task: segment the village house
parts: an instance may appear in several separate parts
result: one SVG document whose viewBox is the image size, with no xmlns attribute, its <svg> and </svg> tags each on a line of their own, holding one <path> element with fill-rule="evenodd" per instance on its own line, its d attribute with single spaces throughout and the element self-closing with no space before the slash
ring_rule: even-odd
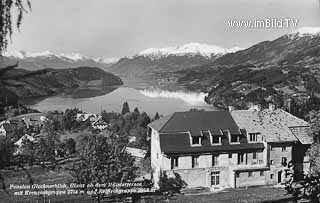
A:
<svg viewBox="0 0 320 203">
<path fill-rule="evenodd" d="M 27 141 L 35 143 L 33 142 L 37 142 L 36 138 L 33 137 L 27 134 L 26 134 L 19 139 L 19 140 L 14 143 L 14 144 L 16 147 L 15 155 L 20 154 L 22 153 L 22 149 L 24 145 Z"/>
<path fill-rule="evenodd" d="M 78 113 L 76 116 L 76 120 L 82 122 L 90 121 L 92 127 L 95 129 L 101 130 L 101 131 L 105 129 L 110 127 L 110 124 L 105 121 L 102 117 L 102 116 L 96 114 L 82 113 Z"/>
<path fill-rule="evenodd" d="M 310 164 L 305 152 L 312 142 L 307 133 L 309 127 L 308 123 L 280 109 L 276 109 L 271 104 L 269 109 L 260 109 L 221 111 L 177 112 L 149 124 L 149 133 L 151 137 L 151 163 L 154 186 L 159 188 L 159 180 L 164 173 L 169 177 L 174 177 L 178 174 L 188 187 L 233 188 L 260 185 L 272 185 L 285 182 L 287 175 L 289 161 L 295 164 L 296 174 L 309 173 Z"/>
<path fill-rule="evenodd" d="M 142 149 L 131 147 L 125 147 L 125 151 L 131 155 L 133 158 L 134 156 L 135 162 L 137 162 L 138 163 L 145 158 L 147 151 Z"/>
<path fill-rule="evenodd" d="M 88 120 L 89 118 L 90 122 L 91 122 L 95 120 L 99 117 L 97 114 L 85 113 L 77 113 L 76 116 L 76 120 L 82 122 L 84 122 Z"/>
<path fill-rule="evenodd" d="M 102 117 L 103 116 L 99 116 L 98 118 L 94 120 L 91 124 L 94 129 L 98 129 L 102 131 L 102 130 L 106 130 L 105 129 L 110 127 L 110 124 L 105 121 Z"/>
<path fill-rule="evenodd" d="M 27 114 L 24 114 L 13 117 L 9 119 L 11 123 L 15 123 L 22 122 L 24 123 L 25 130 L 26 128 L 30 133 L 35 134 L 41 133 L 40 132 L 40 130 L 43 126 L 44 122 L 46 119 L 45 114 L 41 113 L 31 113 Z"/>
<path fill-rule="evenodd" d="M 11 125 L 9 121 L 5 120 L 5 121 L 0 122 L 0 137 L 2 136 L 6 136 L 10 134 L 11 132 L 12 134 L 14 130 L 12 125 Z"/>
</svg>

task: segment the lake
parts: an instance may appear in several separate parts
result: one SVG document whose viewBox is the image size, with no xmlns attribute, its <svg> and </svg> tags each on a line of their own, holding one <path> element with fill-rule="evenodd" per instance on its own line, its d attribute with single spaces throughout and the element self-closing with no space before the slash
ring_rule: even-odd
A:
<svg viewBox="0 0 320 203">
<path fill-rule="evenodd" d="M 72 95 L 65 94 L 49 97 L 39 101 L 36 103 L 28 106 L 43 112 L 55 110 L 59 110 L 63 111 L 68 108 L 74 108 L 76 107 L 86 112 L 95 113 L 99 113 L 103 110 L 110 111 L 121 112 L 122 106 L 125 101 L 129 102 L 130 109 L 132 110 L 137 106 L 141 112 L 145 111 L 151 116 L 158 112 L 164 116 L 176 111 L 186 111 L 194 108 L 208 110 L 216 110 L 216 108 L 205 103 L 204 101 L 205 93 L 190 92 L 183 90 L 172 91 L 157 89 L 159 88 L 140 88 L 142 89 L 122 86 L 110 91 L 103 95 L 85 98 L 81 97 L 75 97 Z"/>
</svg>

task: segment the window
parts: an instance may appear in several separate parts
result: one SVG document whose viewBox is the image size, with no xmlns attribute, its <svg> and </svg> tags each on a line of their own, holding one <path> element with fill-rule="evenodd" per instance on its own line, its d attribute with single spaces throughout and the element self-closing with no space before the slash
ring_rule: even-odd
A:
<svg viewBox="0 0 320 203">
<path fill-rule="evenodd" d="M 253 159 L 257 159 L 257 152 L 253 152 Z"/>
<path fill-rule="evenodd" d="M 248 172 L 248 177 L 252 177 L 252 172 L 250 172 L 252 171 Z"/>
<path fill-rule="evenodd" d="M 178 166 L 178 157 L 172 157 L 171 160 L 171 169 L 177 168 Z"/>
<path fill-rule="evenodd" d="M 274 160 L 270 160 L 270 165 L 273 165 L 274 164 Z"/>
<path fill-rule="evenodd" d="M 228 156 L 230 160 L 232 157 L 232 153 L 231 154 L 230 152 Z"/>
<path fill-rule="evenodd" d="M 285 178 L 288 178 L 290 174 L 290 171 L 289 170 L 285 170 Z"/>
<path fill-rule="evenodd" d="M 220 144 L 221 142 L 221 137 L 217 135 L 213 135 L 211 136 L 212 138 L 212 144 Z"/>
<path fill-rule="evenodd" d="M 212 155 L 212 166 L 218 166 L 219 162 L 218 163 L 219 155 Z"/>
<path fill-rule="evenodd" d="M 240 173 L 238 172 L 236 172 L 236 178 L 239 178 L 240 177 Z"/>
<path fill-rule="evenodd" d="M 201 145 L 201 136 L 192 136 L 192 145 Z"/>
<path fill-rule="evenodd" d="M 270 147 L 270 151 L 273 151 L 273 147 L 271 145 Z"/>
<path fill-rule="evenodd" d="M 259 164 L 263 164 L 263 160 L 259 160 L 258 164 L 259 162 Z"/>
<path fill-rule="evenodd" d="M 287 157 L 282 157 L 281 162 L 282 166 L 286 166 L 287 164 Z"/>
<path fill-rule="evenodd" d="M 270 174 L 270 179 L 274 179 L 274 174 Z"/>
<path fill-rule="evenodd" d="M 239 135 L 231 135 L 231 143 L 236 143 L 240 142 L 240 138 Z"/>
<path fill-rule="evenodd" d="M 257 137 L 258 139 L 258 133 L 249 133 L 249 141 L 252 142 L 257 142 L 258 141 Z"/>
<path fill-rule="evenodd" d="M 199 160 L 199 156 L 192 156 L 192 168 L 194 168 L 198 166 L 199 165 L 198 158 Z"/>
<path fill-rule="evenodd" d="M 264 171 L 260 171 L 260 176 L 264 176 Z"/>
<path fill-rule="evenodd" d="M 215 171 L 211 173 L 211 185 L 219 185 L 220 183 L 220 172 L 219 171 Z"/>
<path fill-rule="evenodd" d="M 238 153 L 238 164 L 243 164 L 244 162 L 244 153 Z"/>
<path fill-rule="evenodd" d="M 282 147 L 282 152 L 286 152 L 287 150 L 287 148 L 286 147 Z"/>
</svg>

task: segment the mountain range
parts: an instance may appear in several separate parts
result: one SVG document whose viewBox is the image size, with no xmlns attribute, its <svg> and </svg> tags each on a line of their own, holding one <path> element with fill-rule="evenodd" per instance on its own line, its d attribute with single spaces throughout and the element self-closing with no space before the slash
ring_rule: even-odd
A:
<svg viewBox="0 0 320 203">
<path fill-rule="evenodd" d="M 226 49 L 214 45 L 191 43 L 163 48 L 152 48 L 146 49 L 133 56 L 116 59 L 111 59 L 111 63 L 107 63 L 108 60 L 85 57 L 79 54 L 53 54 L 49 52 L 31 54 L 22 52 L 15 55 L 8 55 L 1 60 L 14 61 L 19 59 L 19 66 L 31 70 L 46 68 L 72 68 L 85 65 L 99 67 L 120 77 L 126 83 L 132 81 L 145 83 L 152 85 L 184 86 L 190 90 L 208 92 L 207 102 L 219 106 L 225 107 L 229 105 L 245 106 L 252 102 L 266 103 L 271 100 L 282 101 L 286 98 L 293 97 L 303 98 L 312 95 L 320 96 L 320 28 L 310 27 L 300 29 L 272 40 L 261 42 L 245 49 L 236 48 Z"/>
<path fill-rule="evenodd" d="M 218 58 L 228 53 L 232 53 L 241 49 L 237 47 L 229 49 L 222 48 L 218 46 L 198 43 L 187 43 L 187 44 L 161 48 L 152 48 L 146 49 L 131 57 L 122 58 L 116 63 L 107 68 L 107 70 L 121 77 L 125 81 L 142 81 L 149 84 L 156 85 L 166 84 L 170 83 L 171 84 L 175 82 L 175 79 L 170 77 L 171 74 L 177 71 L 194 68 L 214 61 Z"/>
<path fill-rule="evenodd" d="M 12 51 L 4 54 L 4 56 L 1 61 L 6 64 L 12 64 L 19 60 L 19 68 L 20 68 L 32 71 L 33 70 L 38 70 L 48 68 L 53 68 L 57 69 L 66 68 L 74 68 L 82 66 L 97 67 L 105 68 L 116 62 L 117 62 L 118 58 L 91 58 L 78 53 L 65 54 L 63 53 L 58 54 L 48 51 L 39 52 L 31 53 L 23 51 Z"/>
<path fill-rule="evenodd" d="M 121 58 L 91 58 L 78 53 L 64 54 L 59 54 L 47 51 L 32 53 L 21 51 L 13 51 L 5 53 L 3 59 L 2 59 L 5 64 L 11 64 L 19 60 L 19 67 L 28 70 L 38 70 L 46 68 L 73 68 L 81 66 L 99 67 L 123 77 L 127 77 L 135 79 L 139 79 L 142 75 L 145 76 L 150 74 L 149 79 L 153 79 L 153 75 L 159 72 L 174 71 L 180 70 L 207 63 L 214 60 L 219 57 L 226 54 L 238 51 L 241 48 L 236 47 L 229 49 L 225 49 L 218 46 L 198 43 L 189 43 L 187 44 L 163 48 L 152 48 L 146 49 L 133 56 Z"/>
<path fill-rule="evenodd" d="M 320 28 L 303 28 L 293 32 L 282 36 L 276 39 L 259 43 L 238 52 L 226 54 L 209 63 L 197 67 L 192 69 L 180 71 L 175 74 L 178 79 L 178 83 L 185 86 L 190 89 L 210 92 L 206 102 L 225 107 L 228 105 L 245 106 L 252 102 L 257 102 L 265 104 L 271 100 L 276 102 L 279 106 L 283 105 L 284 99 L 291 98 L 304 101 L 311 96 L 320 96 Z"/>
</svg>

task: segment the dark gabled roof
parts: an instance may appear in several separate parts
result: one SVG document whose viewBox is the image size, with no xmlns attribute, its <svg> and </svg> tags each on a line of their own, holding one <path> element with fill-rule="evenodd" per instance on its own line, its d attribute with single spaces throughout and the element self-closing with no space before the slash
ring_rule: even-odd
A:
<svg viewBox="0 0 320 203">
<path fill-rule="evenodd" d="M 240 134 L 239 129 L 232 117 L 228 111 L 196 111 L 194 112 L 176 112 L 171 115 L 159 119 L 159 120 L 152 122 L 149 126 L 161 133 L 180 132 L 190 132 L 192 136 L 201 135 L 201 130 L 210 130 L 212 134 L 220 134 L 220 130 L 229 130 L 231 134 Z"/>
<path fill-rule="evenodd" d="M 191 146 L 190 137 L 189 133 L 160 133 L 160 145 L 161 151 L 165 154 L 184 154 L 189 153 L 187 154 L 198 153 L 209 153 L 237 151 L 247 150 L 254 149 L 263 149 L 264 145 L 261 143 L 248 143 L 246 138 L 243 135 L 240 140 L 240 144 L 229 144 L 228 137 L 222 135 L 222 141 L 221 145 L 212 145 L 209 137 L 205 136 L 202 137 L 202 146 Z"/>
<path fill-rule="evenodd" d="M 154 121 L 149 124 L 150 127 L 158 131 L 158 133 L 161 129 L 168 121 L 173 115 L 174 114 L 169 114 L 169 115 L 162 117 L 157 120 Z"/>
</svg>

